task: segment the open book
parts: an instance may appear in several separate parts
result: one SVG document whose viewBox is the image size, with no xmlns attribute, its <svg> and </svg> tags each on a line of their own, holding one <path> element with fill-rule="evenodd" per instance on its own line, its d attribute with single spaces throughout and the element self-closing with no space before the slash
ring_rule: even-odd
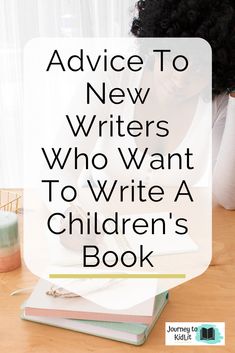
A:
<svg viewBox="0 0 235 353">
<path fill-rule="evenodd" d="M 209 328 L 203 328 L 205 327 L 201 328 L 200 333 L 200 340 L 214 340 L 215 338 L 215 329 L 213 327 Z"/>
</svg>

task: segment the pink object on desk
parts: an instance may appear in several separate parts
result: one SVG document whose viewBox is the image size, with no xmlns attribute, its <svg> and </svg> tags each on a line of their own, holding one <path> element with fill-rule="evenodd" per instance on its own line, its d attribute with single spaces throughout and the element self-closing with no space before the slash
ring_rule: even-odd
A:
<svg viewBox="0 0 235 353">
<path fill-rule="evenodd" d="M 0 257 L 0 272 L 6 272 L 14 270 L 18 268 L 21 264 L 20 250 L 17 251 L 17 252 L 11 255 Z"/>
</svg>

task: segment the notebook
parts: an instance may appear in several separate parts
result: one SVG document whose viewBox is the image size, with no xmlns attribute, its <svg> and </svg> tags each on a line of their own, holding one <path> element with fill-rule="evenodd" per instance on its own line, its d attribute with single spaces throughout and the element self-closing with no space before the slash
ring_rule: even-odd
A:
<svg viewBox="0 0 235 353">
<path fill-rule="evenodd" d="M 26 303 L 24 310 L 26 316 L 32 316 L 53 317 L 73 319 L 106 321 L 125 322 L 134 322 L 147 324 L 151 323 L 154 312 L 155 296 L 146 301 L 125 310 L 119 310 L 109 309 L 99 305 L 82 297 L 70 298 L 54 297 L 46 294 L 51 288 L 51 283 L 42 279 L 40 279 Z"/>
<path fill-rule="evenodd" d="M 102 321 L 80 320 L 61 318 L 54 317 L 36 316 L 27 315 L 25 312 L 25 308 L 28 304 L 27 303 L 23 305 L 21 316 L 22 319 L 48 325 L 80 332 L 101 337 L 123 342 L 135 345 L 140 345 L 144 343 L 155 324 L 161 313 L 167 303 L 168 299 L 168 292 L 164 292 L 155 297 L 155 305 L 154 314 L 150 323 L 149 324 L 137 323 L 132 323 L 110 322 Z"/>
</svg>

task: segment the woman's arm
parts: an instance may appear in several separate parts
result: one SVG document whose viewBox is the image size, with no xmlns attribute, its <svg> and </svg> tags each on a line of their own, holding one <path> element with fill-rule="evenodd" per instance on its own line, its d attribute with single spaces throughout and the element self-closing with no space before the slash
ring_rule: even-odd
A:
<svg viewBox="0 0 235 353">
<path fill-rule="evenodd" d="M 227 113 L 226 111 L 226 107 L 219 113 L 225 115 L 225 124 L 223 133 L 221 141 L 218 152 L 217 159 L 214 169 L 213 180 L 213 193 L 216 199 L 224 208 L 229 209 L 235 209 L 235 93 L 231 93 L 228 100 Z"/>
</svg>

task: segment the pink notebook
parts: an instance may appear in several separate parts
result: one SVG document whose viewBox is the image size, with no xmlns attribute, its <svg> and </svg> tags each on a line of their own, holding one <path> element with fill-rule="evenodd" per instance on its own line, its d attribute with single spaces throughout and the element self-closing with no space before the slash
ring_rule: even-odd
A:
<svg viewBox="0 0 235 353">
<path fill-rule="evenodd" d="M 46 294 L 51 288 L 51 283 L 44 280 L 39 280 L 31 295 L 27 301 L 25 308 L 25 315 L 30 316 L 56 317 L 73 319 L 94 320 L 104 321 L 127 322 L 150 324 L 153 318 L 154 312 L 155 297 L 133 307 L 123 310 L 111 310 L 98 305 L 82 297 L 70 298 L 53 297 Z"/>
</svg>

